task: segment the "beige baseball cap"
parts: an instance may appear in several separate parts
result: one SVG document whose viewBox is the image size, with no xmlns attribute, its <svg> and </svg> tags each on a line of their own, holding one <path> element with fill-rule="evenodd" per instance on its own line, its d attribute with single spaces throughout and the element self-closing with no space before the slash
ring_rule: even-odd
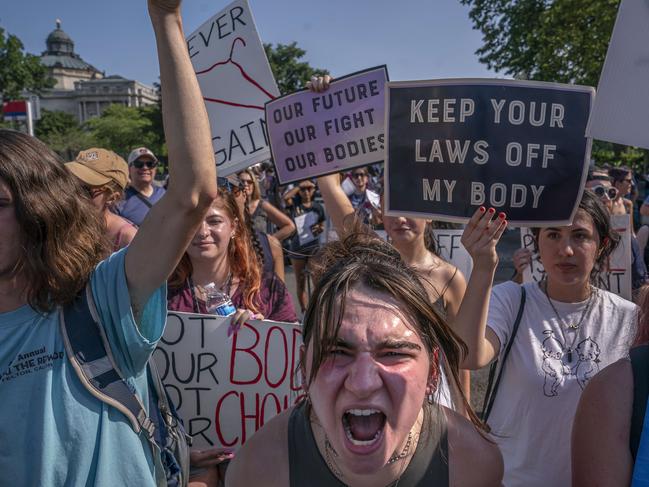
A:
<svg viewBox="0 0 649 487">
<path fill-rule="evenodd" d="M 128 166 L 122 157 L 111 151 L 99 148 L 92 148 L 80 152 L 74 160 L 65 164 L 66 168 L 75 176 L 85 183 L 91 186 L 101 186 L 113 181 L 119 185 L 124 190 L 128 183 Z"/>
</svg>

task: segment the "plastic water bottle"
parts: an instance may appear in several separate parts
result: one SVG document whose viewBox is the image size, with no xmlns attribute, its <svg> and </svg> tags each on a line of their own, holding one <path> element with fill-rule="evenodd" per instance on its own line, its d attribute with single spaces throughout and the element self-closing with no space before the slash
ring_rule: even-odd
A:
<svg viewBox="0 0 649 487">
<path fill-rule="evenodd" d="M 228 295 L 216 287 L 213 282 L 204 287 L 207 301 L 206 305 L 208 313 L 220 316 L 229 316 L 235 313 L 236 309 Z"/>
</svg>

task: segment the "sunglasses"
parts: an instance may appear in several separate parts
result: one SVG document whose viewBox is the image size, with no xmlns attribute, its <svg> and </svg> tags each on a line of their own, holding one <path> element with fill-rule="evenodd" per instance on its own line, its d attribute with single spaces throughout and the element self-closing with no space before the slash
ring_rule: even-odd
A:
<svg viewBox="0 0 649 487">
<path fill-rule="evenodd" d="M 601 198 L 607 196 L 609 200 L 614 200 L 618 194 L 618 190 L 613 187 L 607 187 L 602 185 L 598 185 L 590 188 L 595 194 L 597 196 Z"/>
<path fill-rule="evenodd" d="M 145 161 L 139 160 L 135 160 L 131 165 L 138 169 L 141 169 L 146 166 L 147 168 L 152 169 L 156 167 L 157 167 L 158 163 L 157 161 L 151 161 L 149 160 Z"/>
<path fill-rule="evenodd" d="M 253 181 L 249 179 L 240 179 L 241 184 L 243 184 L 247 186 L 249 186 L 253 185 Z"/>
<path fill-rule="evenodd" d="M 367 176 L 367 174 L 362 172 L 358 172 L 360 173 L 352 173 L 352 178 L 356 179 L 357 178 L 362 178 Z"/>
<path fill-rule="evenodd" d="M 312 191 L 316 189 L 315 188 L 314 186 L 308 186 L 306 187 L 299 187 L 299 191 L 304 192 L 308 191 Z"/>
</svg>

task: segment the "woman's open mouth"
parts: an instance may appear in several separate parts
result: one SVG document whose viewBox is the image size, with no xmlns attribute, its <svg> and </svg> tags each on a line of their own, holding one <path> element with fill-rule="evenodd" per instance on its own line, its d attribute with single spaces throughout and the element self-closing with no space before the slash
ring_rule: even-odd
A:
<svg viewBox="0 0 649 487">
<path fill-rule="evenodd" d="M 380 440 L 386 420 L 385 414 L 377 409 L 349 409 L 343 415 L 342 422 L 346 437 L 352 445 L 359 447 L 369 447 L 375 444 Z"/>
</svg>

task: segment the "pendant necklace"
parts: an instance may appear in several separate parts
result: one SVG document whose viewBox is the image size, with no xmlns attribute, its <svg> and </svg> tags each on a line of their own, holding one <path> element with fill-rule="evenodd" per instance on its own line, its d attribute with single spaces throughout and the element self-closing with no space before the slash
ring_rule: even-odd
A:
<svg viewBox="0 0 649 487">
<path fill-rule="evenodd" d="M 568 363 L 572 363 L 573 357 L 573 348 L 578 336 L 578 331 L 587 314 L 590 309 L 596 289 L 589 285 L 589 296 L 585 307 L 578 322 L 576 323 L 566 323 L 562 317 L 559 314 L 550 297 L 547 289 L 548 285 L 547 280 L 544 280 L 544 286 L 542 286 L 545 295 L 559 323 L 564 346 L 567 346 L 566 336 L 564 331 L 564 327 L 575 332 L 572 342 L 566 351 L 566 355 Z"/>
</svg>

